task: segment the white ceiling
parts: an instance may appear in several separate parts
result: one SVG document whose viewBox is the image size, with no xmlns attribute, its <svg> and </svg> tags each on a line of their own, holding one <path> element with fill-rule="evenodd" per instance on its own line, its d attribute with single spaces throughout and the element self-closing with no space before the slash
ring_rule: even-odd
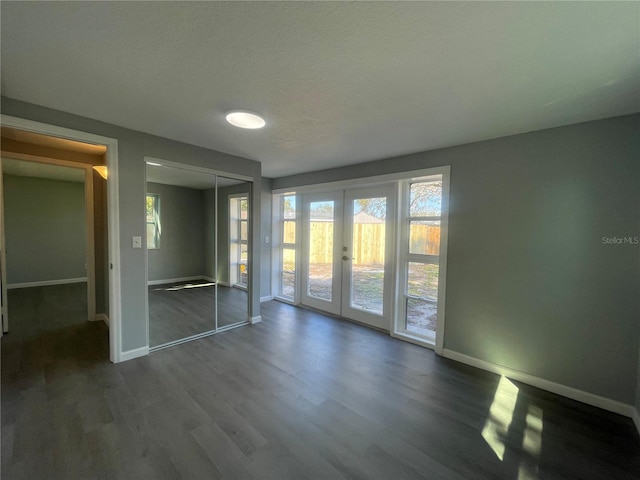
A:
<svg viewBox="0 0 640 480">
<path fill-rule="evenodd" d="M 54 2 L 1 2 L 2 95 L 261 161 L 264 176 L 277 177 L 640 111 L 640 2 Z M 224 112 L 238 107 L 264 114 L 268 125 L 260 131 L 239 130 L 224 123 Z"/>
</svg>

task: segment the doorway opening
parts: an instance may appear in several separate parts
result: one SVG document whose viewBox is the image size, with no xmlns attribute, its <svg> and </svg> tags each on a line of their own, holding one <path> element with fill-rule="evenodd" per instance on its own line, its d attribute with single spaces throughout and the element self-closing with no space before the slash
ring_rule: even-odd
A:
<svg viewBox="0 0 640 480">
<path fill-rule="evenodd" d="M 394 193 L 392 185 L 360 189 L 354 189 L 325 193 L 302 194 L 302 233 L 301 264 L 302 270 L 300 304 L 358 321 L 379 329 L 389 330 L 388 319 L 391 311 L 392 265 L 391 259 L 393 255 Z"/>
<path fill-rule="evenodd" d="M 424 170 L 330 184 L 307 186 L 298 191 L 274 191 L 273 270 L 274 299 L 319 310 L 389 332 L 392 336 L 434 349 L 441 354 L 443 349 L 448 209 L 449 167 L 440 167 Z"/>
<path fill-rule="evenodd" d="M 58 175 L 69 175 L 71 171 L 79 172 L 83 179 L 84 203 L 80 208 L 84 210 L 84 249 L 79 247 L 77 228 L 81 221 L 71 219 L 73 208 L 70 204 L 59 204 L 66 196 L 54 195 L 51 201 L 31 197 L 32 214 L 26 215 L 22 222 L 27 238 L 18 248 L 12 247 L 7 263 L 7 244 L 4 235 L 17 233 L 5 231 L 5 227 L 15 229 L 2 218 L 0 258 L 2 268 L 3 332 L 12 332 L 11 300 L 7 301 L 7 286 L 45 289 L 40 298 L 44 302 L 40 315 L 53 315 L 58 307 L 65 308 L 84 304 L 82 319 L 85 323 L 94 320 L 103 321 L 108 328 L 103 342 L 111 362 L 121 361 L 119 276 L 117 194 L 117 141 L 109 138 L 3 115 L 2 120 L 2 158 L 7 160 L 10 169 L 20 168 L 21 174 L 13 169 L 9 176 L 29 178 L 28 183 L 45 183 L 58 192 L 74 190 L 67 188 L 72 179 L 48 178 L 47 172 L 67 172 Z M 30 259 L 32 270 L 20 268 L 22 274 L 29 273 L 29 278 L 12 278 L 12 257 L 14 253 L 24 253 L 31 244 L 36 244 L 36 250 Z M 55 245 L 53 236 L 42 235 L 35 232 L 29 233 L 29 225 L 41 228 L 46 221 L 55 221 L 44 214 L 55 206 L 59 215 L 55 218 L 63 239 Z M 73 261 L 61 263 L 77 272 L 56 270 L 54 262 L 76 253 Z"/>
<path fill-rule="evenodd" d="M 84 167 L 67 167 L 46 163 L 29 162 L 10 158 L 1 158 L 2 179 L 4 234 L 4 259 L 7 294 L 6 298 L 7 314 L 3 319 L 3 332 L 7 333 L 11 324 L 12 337 L 27 337 L 94 319 L 96 306 L 94 269 L 90 272 L 88 266 L 94 257 L 93 203 L 87 182 L 88 173 Z M 12 312 L 10 323 L 8 311 Z"/>
</svg>

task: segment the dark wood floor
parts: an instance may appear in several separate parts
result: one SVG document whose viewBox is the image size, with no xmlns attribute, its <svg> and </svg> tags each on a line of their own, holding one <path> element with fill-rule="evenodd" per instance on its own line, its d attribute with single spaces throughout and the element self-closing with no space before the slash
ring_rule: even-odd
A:
<svg viewBox="0 0 640 480">
<path fill-rule="evenodd" d="M 68 284 L 12 289 L 7 290 L 9 315 L 9 328 L 11 335 L 6 339 L 14 341 L 22 341 L 40 335 L 45 332 L 55 331 L 81 324 L 86 322 L 88 314 L 87 307 L 87 283 Z"/>
<path fill-rule="evenodd" d="M 149 324 L 150 346 L 154 347 L 195 335 L 201 334 L 215 329 L 216 311 L 215 307 L 217 294 L 217 306 L 218 328 L 225 327 L 239 323 L 246 322 L 248 318 L 247 292 L 237 288 L 231 288 L 219 285 L 216 292 L 214 285 L 205 281 L 193 281 L 149 286 Z"/>
<path fill-rule="evenodd" d="M 501 377 L 434 356 L 432 352 L 357 325 L 276 302 L 262 303 L 263 322 L 164 350 L 119 365 L 108 364 L 107 329 L 103 323 L 86 323 L 39 335 L 20 342 L 2 339 L 2 479 L 244 479 L 527 479 L 640 479 L 640 441 L 630 420 L 517 383 L 511 386 L 503 408 L 492 408 Z M 493 449 L 481 433 L 492 424 L 510 426 L 502 433 L 494 428 Z"/>
</svg>

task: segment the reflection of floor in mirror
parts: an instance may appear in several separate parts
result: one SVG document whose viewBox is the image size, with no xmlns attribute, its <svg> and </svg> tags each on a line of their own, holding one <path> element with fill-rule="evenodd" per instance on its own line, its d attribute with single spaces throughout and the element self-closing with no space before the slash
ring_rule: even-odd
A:
<svg viewBox="0 0 640 480">
<path fill-rule="evenodd" d="M 150 346 L 153 347 L 194 335 L 214 330 L 215 326 L 215 287 L 213 283 L 205 281 L 193 281 L 149 286 L 149 324 Z M 226 287 L 218 285 L 218 328 L 247 321 L 247 292 L 239 289 Z"/>
</svg>

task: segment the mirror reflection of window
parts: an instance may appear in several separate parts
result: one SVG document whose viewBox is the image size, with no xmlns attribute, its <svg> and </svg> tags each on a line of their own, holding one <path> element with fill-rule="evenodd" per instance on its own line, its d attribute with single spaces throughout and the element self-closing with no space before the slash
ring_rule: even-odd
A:
<svg viewBox="0 0 640 480">
<path fill-rule="evenodd" d="M 249 303 L 248 292 L 251 272 L 249 268 L 250 232 L 251 210 L 250 183 L 229 178 L 218 177 L 218 200 L 219 204 L 218 237 L 218 328 L 224 328 L 242 322 L 247 322 L 249 317 L 248 310 Z"/>
<path fill-rule="evenodd" d="M 161 231 L 160 220 L 160 199 L 158 194 L 146 194 L 146 214 L 147 236 L 147 249 L 156 249 L 160 248 L 160 235 Z"/>
<path fill-rule="evenodd" d="M 247 288 L 248 272 L 248 196 L 242 195 L 233 195 L 229 197 L 230 240 L 229 244 L 230 252 L 230 264 L 231 284 L 236 287 Z"/>
</svg>

